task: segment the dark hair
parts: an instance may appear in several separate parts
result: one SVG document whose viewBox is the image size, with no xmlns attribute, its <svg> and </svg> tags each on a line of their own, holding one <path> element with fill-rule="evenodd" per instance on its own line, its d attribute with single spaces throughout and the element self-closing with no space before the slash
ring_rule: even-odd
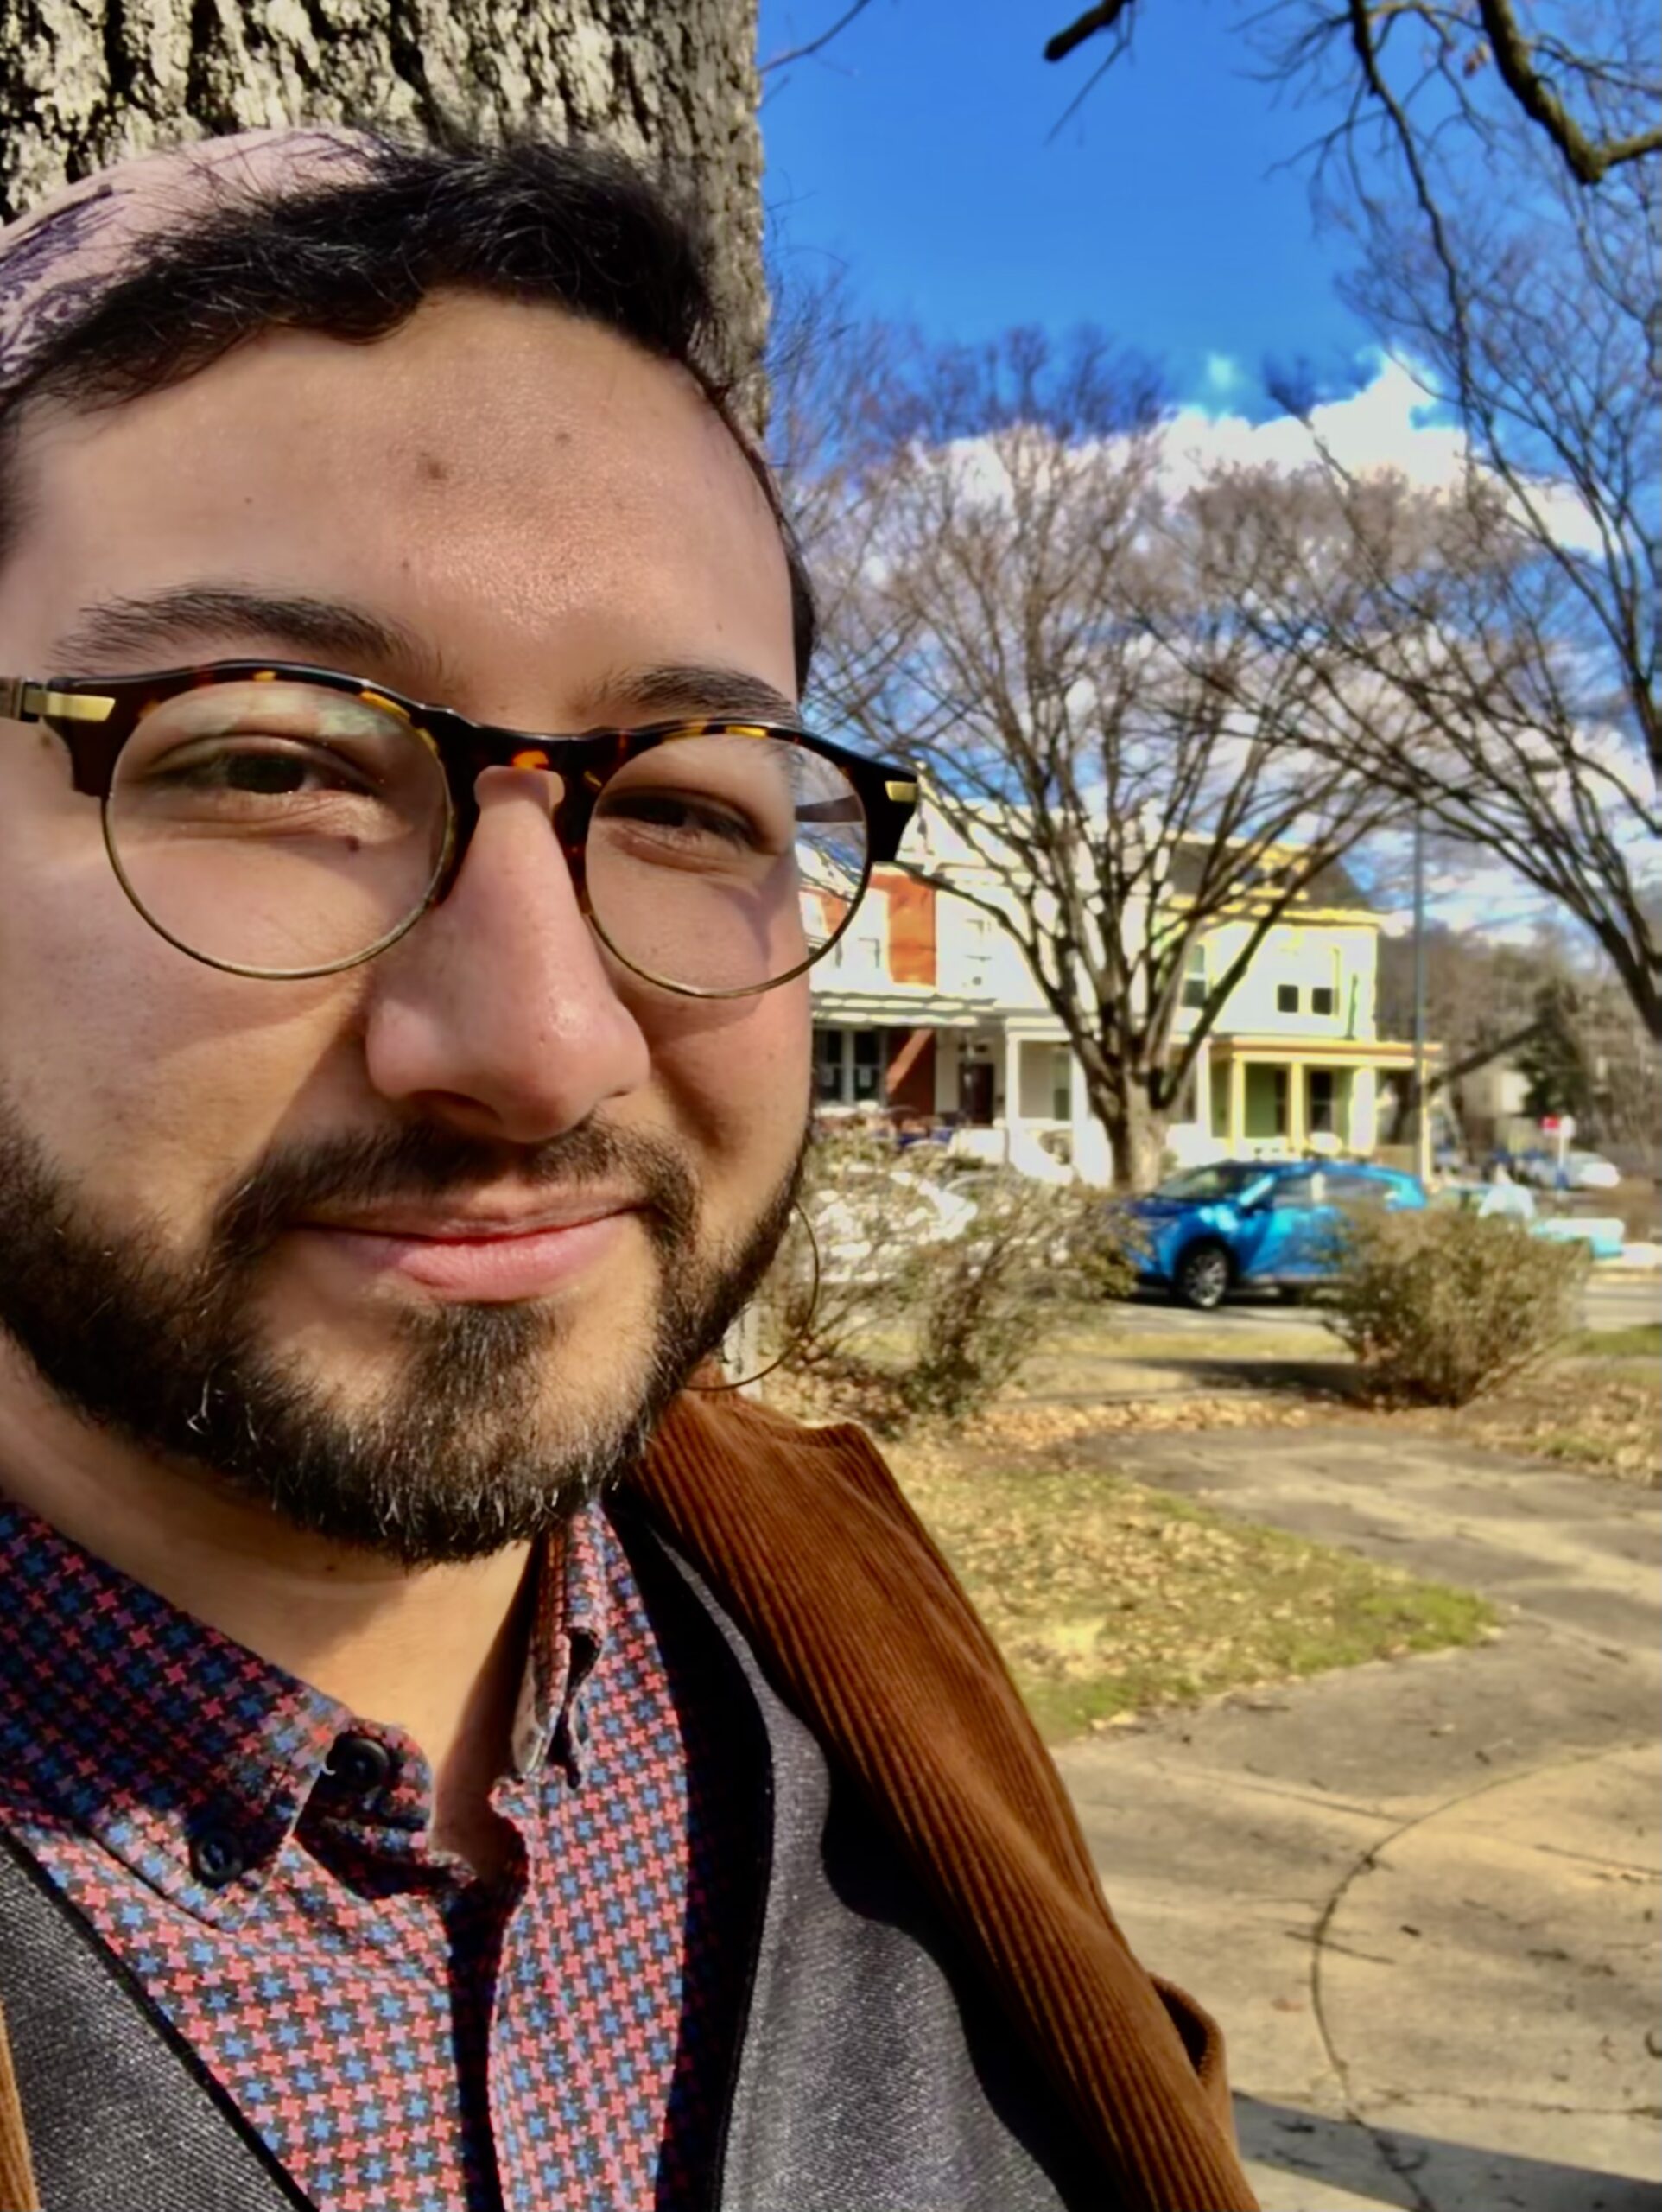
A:
<svg viewBox="0 0 1662 2212">
<path fill-rule="evenodd" d="M 805 683 L 816 627 L 811 586 L 769 467 L 739 426 L 699 226 L 669 185 L 610 149 L 523 139 L 496 146 L 430 146 L 371 139 L 366 165 L 296 191 L 246 194 L 137 247 L 134 265 L 42 341 L 27 372 L 0 397 L 0 465 L 15 454 L 21 412 L 31 398 L 51 396 L 84 405 L 117 404 L 183 381 L 266 328 L 288 326 L 365 343 L 390 334 L 432 293 L 460 289 L 547 304 L 613 331 L 654 357 L 687 370 L 737 442 L 782 530 L 790 573 L 797 683 Z M 0 498 L 0 552 L 16 526 L 16 512 Z"/>
</svg>

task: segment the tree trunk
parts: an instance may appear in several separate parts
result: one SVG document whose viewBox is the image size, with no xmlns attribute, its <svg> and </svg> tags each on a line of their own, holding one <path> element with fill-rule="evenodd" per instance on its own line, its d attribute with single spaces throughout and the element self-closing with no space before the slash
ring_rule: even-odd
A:
<svg viewBox="0 0 1662 2212">
<path fill-rule="evenodd" d="M 718 296 L 734 341 L 730 370 L 753 417 L 761 418 L 767 302 L 763 271 L 755 0 L 0 0 L 0 220 L 60 187 L 119 158 L 216 132 L 295 122 L 386 124 L 433 136 L 459 127 L 488 137 L 517 127 L 603 137 L 631 154 L 667 157 L 691 175 L 716 253 Z"/>
<path fill-rule="evenodd" d="M 1167 1117 L 1151 1104 L 1146 1086 L 1130 1072 L 1120 1081 L 1110 1081 L 1104 1096 L 1092 1097 L 1092 1106 L 1107 1130 L 1113 1160 L 1114 1190 L 1127 1193 L 1146 1193 L 1161 1179 L 1164 1160 Z"/>
</svg>

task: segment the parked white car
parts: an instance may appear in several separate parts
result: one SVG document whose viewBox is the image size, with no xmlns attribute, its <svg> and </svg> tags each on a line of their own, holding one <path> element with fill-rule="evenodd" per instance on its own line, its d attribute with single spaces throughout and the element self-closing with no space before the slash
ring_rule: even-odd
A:
<svg viewBox="0 0 1662 2212">
<path fill-rule="evenodd" d="M 1608 1189 L 1616 1187 L 1621 1180 L 1621 1172 L 1614 1162 L 1593 1152 L 1570 1152 L 1566 1165 L 1570 1187 L 1576 1189 Z"/>
<path fill-rule="evenodd" d="M 1562 1186 L 1573 1190 L 1611 1189 L 1622 1180 L 1619 1168 L 1611 1160 L 1588 1150 L 1570 1150 L 1564 1158 Z M 1541 1188 L 1560 1187 L 1559 1164 L 1556 1153 L 1545 1148 L 1536 1148 L 1523 1154 L 1514 1162 L 1513 1172 L 1519 1179 Z"/>
</svg>

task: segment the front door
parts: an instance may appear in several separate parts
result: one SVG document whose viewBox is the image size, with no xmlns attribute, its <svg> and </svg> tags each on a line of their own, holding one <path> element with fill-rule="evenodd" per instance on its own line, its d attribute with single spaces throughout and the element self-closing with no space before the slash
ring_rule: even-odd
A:
<svg viewBox="0 0 1662 2212">
<path fill-rule="evenodd" d="M 961 1065 L 959 1071 L 959 1093 L 960 1112 L 962 1122 L 970 1127 L 991 1127 L 993 1121 L 993 1068 L 990 1062 L 967 1062 Z"/>
</svg>

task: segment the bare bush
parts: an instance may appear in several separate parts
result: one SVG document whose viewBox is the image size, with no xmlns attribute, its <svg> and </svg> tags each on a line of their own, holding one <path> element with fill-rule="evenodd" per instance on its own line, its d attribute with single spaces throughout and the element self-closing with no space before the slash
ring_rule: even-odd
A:
<svg viewBox="0 0 1662 2212">
<path fill-rule="evenodd" d="M 883 1135 L 838 1130 L 816 1139 L 805 1169 L 802 1202 L 817 1247 L 787 1244 L 761 1295 L 763 1342 L 789 1375 L 836 1387 L 876 1427 L 892 1429 L 919 1415 L 959 1421 L 980 1408 L 1018 1376 L 1064 1301 L 1128 1295 L 1135 1277 L 1104 1194 L 1082 1186 L 1058 1190 L 1007 1170 L 963 1169 L 929 1146 L 902 1150 Z"/>
<path fill-rule="evenodd" d="M 913 1295 L 906 1258 L 927 1226 L 928 1200 L 919 1201 L 919 1186 L 929 1179 L 913 1174 L 891 1137 L 851 1127 L 817 1134 L 806 1159 L 799 1198 L 809 1233 L 789 1236 L 758 1298 L 764 1342 L 795 1373 L 847 1371 L 870 1352 L 873 1339 L 895 1325 Z"/>
<path fill-rule="evenodd" d="M 1347 1223 L 1326 1325 L 1354 1351 L 1369 1389 L 1381 1397 L 1459 1407 L 1488 1393 L 1544 1360 L 1575 1331 L 1589 1256 L 1583 1247 L 1538 1237 L 1516 1221 L 1437 1207 L 1354 1217 Z"/>
<path fill-rule="evenodd" d="M 960 1421 L 982 1408 L 1014 1379 L 1041 1342 L 1056 1294 L 1083 1287 L 1082 1261 L 1098 1255 L 1077 1196 L 1011 1174 L 997 1176 L 977 1191 L 977 1217 L 967 1229 L 934 1253 L 914 1255 L 913 1356 L 898 1380 L 900 1396 L 912 1412 Z"/>
</svg>

